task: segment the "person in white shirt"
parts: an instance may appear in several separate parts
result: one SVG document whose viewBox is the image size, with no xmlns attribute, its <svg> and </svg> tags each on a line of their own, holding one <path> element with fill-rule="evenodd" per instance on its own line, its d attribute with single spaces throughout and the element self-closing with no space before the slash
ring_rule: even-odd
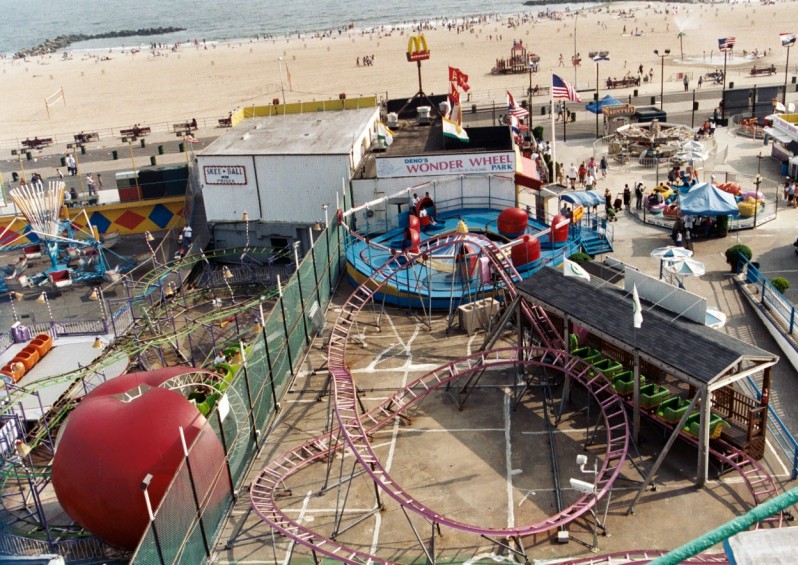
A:
<svg viewBox="0 0 798 565">
<path fill-rule="evenodd" d="M 572 161 L 569 167 L 568 172 L 568 176 L 570 188 L 576 189 L 576 180 L 578 176 L 578 171 Z"/>
<path fill-rule="evenodd" d="M 191 226 L 188 223 L 184 228 L 182 233 L 183 237 L 183 245 L 186 247 L 190 247 L 191 243 L 192 235 L 193 234 Z"/>
</svg>

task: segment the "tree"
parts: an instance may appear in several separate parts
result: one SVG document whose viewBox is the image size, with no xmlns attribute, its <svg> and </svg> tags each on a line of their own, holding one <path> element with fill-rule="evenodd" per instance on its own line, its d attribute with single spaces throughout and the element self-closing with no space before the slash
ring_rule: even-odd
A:
<svg viewBox="0 0 798 565">
<path fill-rule="evenodd" d="M 683 44 L 683 38 L 686 34 L 685 32 L 681 31 L 677 34 L 677 38 L 679 39 L 680 43 L 680 57 L 682 61 L 684 61 Z"/>
</svg>

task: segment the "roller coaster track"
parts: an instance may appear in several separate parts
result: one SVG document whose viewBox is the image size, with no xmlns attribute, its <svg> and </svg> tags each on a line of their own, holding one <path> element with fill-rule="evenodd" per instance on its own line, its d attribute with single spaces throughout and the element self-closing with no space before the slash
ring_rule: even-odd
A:
<svg viewBox="0 0 798 565">
<path fill-rule="evenodd" d="M 559 561 L 560 565 L 622 565 L 645 564 L 668 553 L 668 551 L 660 550 L 632 550 L 634 551 L 618 552 L 597 556 L 589 556 L 572 560 Z M 712 565 L 725 564 L 729 563 L 725 553 L 719 553 L 717 554 L 698 554 L 684 560 L 681 562 L 693 565 Z"/>
<path fill-rule="evenodd" d="M 542 310 L 522 303 L 523 314 L 536 330 L 544 343 L 553 343 L 555 348 L 504 349 L 487 351 L 449 363 L 416 380 L 361 418 L 357 412 L 356 386 L 345 364 L 346 345 L 351 328 L 359 312 L 379 290 L 426 253 L 464 243 L 476 245 L 482 249 L 512 298 L 517 294 L 513 283 L 521 277 L 488 239 L 466 234 L 455 234 L 426 241 L 418 255 L 395 255 L 354 291 L 343 307 L 330 338 L 328 365 L 334 383 L 335 411 L 340 427 L 295 449 L 272 462 L 254 480 L 250 495 L 253 508 L 271 527 L 312 550 L 348 563 L 385 562 L 381 559 L 350 548 L 301 525 L 281 511 L 276 498 L 286 479 L 302 468 L 343 448 L 343 443 L 334 441 L 338 434 L 343 436 L 348 446 L 375 483 L 401 506 L 435 524 L 482 536 L 511 537 L 526 536 L 551 530 L 579 518 L 607 493 L 620 472 L 628 451 L 628 424 L 623 403 L 603 374 L 591 370 L 591 366 L 566 354 L 554 328 Z M 533 364 L 563 371 L 585 386 L 601 408 L 608 437 L 605 456 L 596 481 L 598 497 L 583 495 L 571 506 L 539 523 L 508 529 L 496 529 L 460 522 L 439 514 L 415 499 L 392 479 L 372 450 L 367 437 L 373 430 L 384 425 L 434 390 L 465 375 L 497 365 L 514 365 Z M 516 351 L 509 359 L 492 362 L 488 356 L 507 351 Z M 541 358 L 537 361 L 525 358 L 524 351 L 535 351 Z M 368 430 L 363 423 L 363 418 L 370 422 Z"/>
</svg>

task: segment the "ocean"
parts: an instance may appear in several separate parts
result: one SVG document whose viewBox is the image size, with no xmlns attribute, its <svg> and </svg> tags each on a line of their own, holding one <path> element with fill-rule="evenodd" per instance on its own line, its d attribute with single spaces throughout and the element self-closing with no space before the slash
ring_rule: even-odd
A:
<svg viewBox="0 0 798 565">
<path fill-rule="evenodd" d="M 282 36 L 288 33 L 308 33 L 339 29 L 354 23 L 356 31 L 384 25 L 410 25 L 414 22 L 442 19 L 459 20 L 469 16 L 493 14 L 507 15 L 545 11 L 545 7 L 523 7 L 523 0 L 438 0 L 429 4 L 415 0 L 395 0 L 388 2 L 369 0 L 295 0 L 288 2 L 281 0 L 224 0 L 71 0 L 57 3 L 53 0 L 0 0 L 0 12 L 3 16 L 0 38 L 0 53 L 10 53 L 35 46 L 48 39 L 67 34 L 94 34 L 130 29 L 165 27 L 183 27 L 187 31 L 161 36 L 128 37 L 87 41 L 73 44 L 70 49 L 99 49 L 147 45 L 151 42 L 172 42 L 186 40 L 222 41 L 268 35 Z M 552 9 L 561 10 L 587 6 L 583 4 L 552 4 Z"/>
</svg>

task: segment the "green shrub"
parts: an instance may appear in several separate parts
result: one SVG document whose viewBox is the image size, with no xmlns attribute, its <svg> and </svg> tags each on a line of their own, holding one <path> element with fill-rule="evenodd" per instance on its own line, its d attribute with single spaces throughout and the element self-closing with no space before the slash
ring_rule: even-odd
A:
<svg viewBox="0 0 798 565">
<path fill-rule="evenodd" d="M 569 259 L 577 263 L 583 263 L 591 261 L 591 257 L 589 254 L 582 252 L 577 252 L 570 256 Z"/>
<path fill-rule="evenodd" d="M 752 251 L 748 246 L 741 244 L 736 244 L 725 251 L 726 262 L 733 267 L 738 265 L 739 261 L 739 256 L 742 255 L 746 257 L 749 262 L 752 257 Z"/>
<path fill-rule="evenodd" d="M 781 277 L 776 277 L 770 281 L 773 287 L 777 289 L 782 294 L 789 288 L 790 284 L 785 278 Z"/>
<path fill-rule="evenodd" d="M 532 130 L 532 134 L 535 140 L 544 138 L 544 133 L 543 135 L 544 130 L 543 126 L 535 126 Z"/>
</svg>

